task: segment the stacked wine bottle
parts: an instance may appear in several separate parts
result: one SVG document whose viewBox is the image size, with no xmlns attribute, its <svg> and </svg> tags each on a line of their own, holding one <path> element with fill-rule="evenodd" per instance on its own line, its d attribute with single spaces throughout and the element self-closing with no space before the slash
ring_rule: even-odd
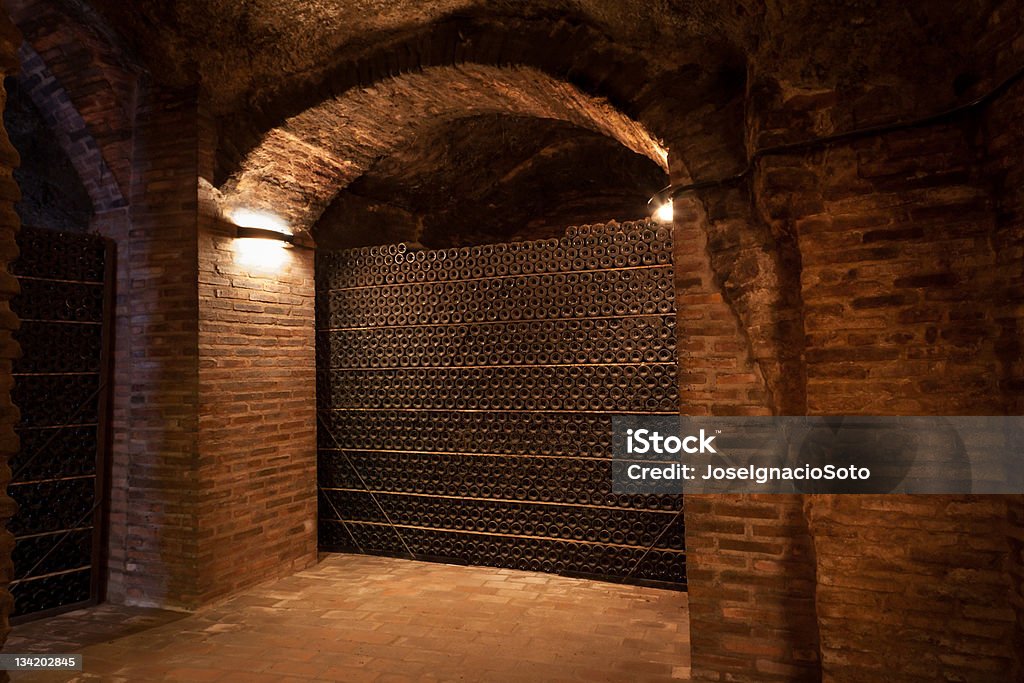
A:
<svg viewBox="0 0 1024 683">
<path fill-rule="evenodd" d="M 685 587 L 684 531 L 680 496 L 627 496 L 611 493 L 611 421 L 614 414 L 678 414 L 678 390 L 671 230 L 647 221 L 571 228 L 562 239 L 439 250 L 421 250 L 402 244 L 317 254 L 317 284 L 320 528 L 322 550 L 364 552 L 655 583 L 674 588 Z"/>
<path fill-rule="evenodd" d="M 10 589 L 15 599 L 14 617 L 83 604 L 96 597 L 95 560 L 98 556 L 98 497 L 104 488 L 97 480 L 100 439 L 101 374 L 105 320 L 107 243 L 97 236 L 24 228 L 18 236 L 20 255 L 11 268 L 19 280 L 21 291 L 10 304 L 22 323 L 16 334 L 23 355 L 14 361 L 11 397 L 20 412 L 20 451 L 10 462 L 14 477 L 8 491 L 20 508 L 7 525 L 16 538 L 14 553 L 15 579 Z"/>
</svg>

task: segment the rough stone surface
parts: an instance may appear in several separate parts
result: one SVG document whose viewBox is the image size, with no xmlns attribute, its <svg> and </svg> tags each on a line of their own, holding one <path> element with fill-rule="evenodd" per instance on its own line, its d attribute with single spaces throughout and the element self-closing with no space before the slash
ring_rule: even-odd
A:
<svg viewBox="0 0 1024 683">
<path fill-rule="evenodd" d="M 95 4 L 166 80 L 186 81 L 196 76 L 216 87 L 215 112 L 224 114 L 248 98 L 265 107 L 277 97 L 295 97 L 303 90 L 358 86 L 407 69 L 461 62 L 547 64 L 563 74 L 577 68 L 580 81 L 600 82 L 613 91 L 640 100 L 658 91 L 659 76 L 708 57 L 709 46 L 716 54 L 732 46 L 749 42 L 751 25 L 763 11 L 755 1 L 718 6 L 709 2 L 653 5 L 632 0 L 546 0 L 526 4 L 514 1 L 447 0 L 431 3 L 360 0 L 342 3 L 296 0 L 282 5 L 241 7 L 233 3 L 179 3 L 172 7 L 156 2 L 137 2 L 130 7 L 103 0 Z M 344 79 L 347 63 L 362 67 L 353 80 Z M 717 64 L 707 64 L 707 71 L 714 71 Z"/>
<path fill-rule="evenodd" d="M 239 205 L 271 212 L 286 220 L 296 232 L 308 231 L 338 192 L 366 172 L 377 158 L 392 152 L 436 125 L 478 115 L 508 115 L 560 120 L 605 135 L 668 170 L 666 152 L 647 130 L 603 101 L 587 96 L 565 81 L 558 81 L 532 68 L 464 65 L 456 67 L 433 67 L 417 73 L 386 79 L 372 86 L 350 91 L 289 119 L 284 125 L 268 132 L 260 146 L 249 155 L 238 173 L 223 187 L 224 205 L 229 212 Z"/>
<path fill-rule="evenodd" d="M 365 174 L 338 195 L 314 227 L 318 247 L 330 249 L 409 241 L 435 248 L 562 236 L 567 225 L 603 223 L 610 218 L 635 221 L 649 216 L 648 198 L 669 181 L 657 164 L 604 136 L 557 121 L 521 117 L 480 116 L 437 126 L 373 165 Z"/>
</svg>

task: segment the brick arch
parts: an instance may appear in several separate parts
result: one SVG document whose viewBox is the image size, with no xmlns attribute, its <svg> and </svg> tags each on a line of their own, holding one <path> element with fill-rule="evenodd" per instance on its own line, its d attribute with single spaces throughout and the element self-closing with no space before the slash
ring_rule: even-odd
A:
<svg viewBox="0 0 1024 683">
<path fill-rule="evenodd" d="M 27 43 L 23 43 L 18 51 L 21 68 L 17 77 L 19 86 L 29 97 L 54 135 L 57 142 L 73 166 L 88 194 L 95 212 L 101 213 L 128 205 L 126 199 L 96 140 L 66 91 L 37 52 Z"/>
<path fill-rule="evenodd" d="M 375 37 L 372 48 L 339 53 L 335 63 L 297 73 L 242 102 L 234 102 L 221 112 L 230 124 L 221 128 L 215 184 L 221 184 L 260 142 L 264 133 L 330 97 L 337 97 L 351 89 L 367 87 L 379 81 L 433 67 L 475 64 L 494 66 L 521 65 L 533 68 L 559 80 L 567 81 L 584 92 L 607 99 L 612 106 L 645 125 L 655 136 L 667 139 L 680 129 L 677 117 L 687 109 L 745 92 L 746 58 L 738 48 L 721 39 L 704 38 L 691 46 L 692 59 L 679 60 L 671 66 L 653 62 L 650 55 L 613 39 L 584 16 L 507 16 L 469 13 L 450 16 L 400 32 Z M 671 111 L 665 109 L 667 92 L 673 93 Z"/>
<path fill-rule="evenodd" d="M 102 163 L 104 189 L 100 190 L 100 201 L 92 196 L 97 213 L 105 205 L 111 208 L 126 205 L 115 203 L 113 189 L 106 185 L 108 176 L 112 178 L 123 201 L 128 198 L 131 174 L 132 130 L 134 123 L 136 90 L 141 69 L 126 49 L 122 47 L 117 36 L 86 3 L 62 3 L 55 0 L 2 0 L 3 7 L 25 40 L 18 52 L 22 60 L 28 59 L 22 73 L 30 78 L 38 76 L 47 83 L 27 89 L 39 91 L 31 96 L 44 116 L 55 115 L 64 133 L 69 134 L 72 148 L 68 154 L 87 187 Z M 80 166 L 90 166 L 91 170 L 83 175 Z M 91 140 L 83 149 L 84 136 Z M 42 69 L 37 68 L 36 57 L 42 63 Z M 37 96 L 47 100 L 40 106 Z M 61 92 L 48 92 L 57 87 Z"/>
<path fill-rule="evenodd" d="M 238 205 L 267 209 L 283 217 L 298 231 L 308 230 L 338 192 L 364 173 L 375 161 L 432 124 L 483 114 L 503 114 L 560 120 L 606 135 L 634 152 L 647 157 L 667 171 L 667 150 L 642 126 L 604 101 L 587 95 L 565 81 L 559 81 L 531 67 L 501 67 L 467 64 L 448 67 L 434 67 L 380 81 L 371 87 L 350 90 L 294 116 L 265 135 L 261 144 L 246 156 L 239 171 L 222 186 L 222 206 L 229 210 Z"/>
</svg>

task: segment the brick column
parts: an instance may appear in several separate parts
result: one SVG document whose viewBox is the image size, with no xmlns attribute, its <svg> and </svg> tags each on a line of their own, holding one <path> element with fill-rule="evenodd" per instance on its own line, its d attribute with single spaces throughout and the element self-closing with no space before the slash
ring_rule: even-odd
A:
<svg viewBox="0 0 1024 683">
<path fill-rule="evenodd" d="M 142 85 L 137 113 L 130 213 L 126 216 L 113 212 L 98 218 L 95 225 L 118 241 L 118 317 L 115 373 L 109 598 L 114 602 L 192 609 L 244 587 L 310 566 L 316 559 L 316 481 L 313 251 L 289 249 L 280 268 L 251 267 L 239 261 L 232 227 L 218 213 L 215 190 L 203 179 L 212 177 L 216 129 L 195 90 L 165 91 Z"/>
<path fill-rule="evenodd" d="M 960 126 L 931 126 L 832 147 L 827 155 L 799 155 L 787 160 L 808 180 L 789 189 L 784 202 L 797 227 L 802 266 L 801 283 L 805 311 L 808 413 L 820 415 L 999 415 L 1006 409 L 1000 389 L 1000 344 L 1006 342 L 1019 296 L 1008 294 L 999 281 L 1010 276 L 993 246 L 999 228 L 983 183 L 978 183 L 976 146 Z M 1002 680 L 1013 664 L 1013 612 L 1007 605 L 1006 498 L 997 496 L 846 496 L 808 495 L 806 510 L 814 542 L 818 573 L 817 603 L 825 681 L 882 678 L 892 681 L 925 681 L 944 676 L 970 681 Z"/>
<path fill-rule="evenodd" d="M 18 249 L 14 238 L 21 224 L 13 206 L 21 196 L 11 172 L 19 163 L 19 157 L 9 140 L 5 129 L 0 124 L 0 261 L 4 265 L 0 276 L 0 524 L 0 624 L 0 646 L 5 642 L 10 629 L 8 619 L 13 603 L 8 587 L 15 574 L 11 557 L 15 538 L 6 530 L 5 523 L 16 511 L 15 502 L 6 494 L 11 475 L 7 460 L 18 451 L 18 438 L 14 430 L 20 414 L 9 398 L 12 385 L 12 360 L 21 353 L 12 333 L 20 323 L 9 307 L 10 298 L 19 291 L 17 280 L 7 271 L 7 266 L 17 255 Z M 17 70 L 16 50 L 21 41 L 17 31 L 5 14 L 0 13 L 0 69 L 6 77 Z M 6 104 L 6 92 L 0 83 L 0 111 Z M 8 675 L 0 671 L 0 681 L 8 681 Z"/>
<path fill-rule="evenodd" d="M 186 607 L 198 604 L 198 358 L 197 231 L 198 157 L 197 107 L 195 91 L 167 91 L 141 86 L 136 119 L 129 238 L 119 244 L 119 260 L 129 272 L 118 280 L 129 289 L 121 294 L 120 314 L 127 316 L 130 363 L 115 369 L 119 380 L 130 380 L 130 404 L 121 434 L 115 434 L 113 473 L 117 480 L 111 504 L 111 597 L 133 604 Z"/>
<path fill-rule="evenodd" d="M 684 498 L 692 670 L 693 680 L 762 682 L 771 681 L 814 681 L 820 678 L 817 625 L 814 608 L 814 557 L 803 509 L 802 496 L 696 495 Z M 768 355 L 772 345 L 757 342 L 773 336 L 767 326 L 751 335 L 751 317 L 736 309 L 742 305 L 722 291 L 723 276 L 715 269 L 715 258 L 727 251 L 741 251 L 739 244 L 750 236 L 739 234 L 749 217 L 749 203 L 727 193 L 711 202 L 720 212 L 713 230 L 705 203 L 693 198 L 675 201 L 675 255 L 681 407 L 685 415 L 769 415 L 779 408 L 771 402 L 780 391 L 769 392 L 761 367 L 766 364 L 777 367 Z M 757 269 L 734 267 L 732 281 L 757 277 Z M 689 180 L 670 157 L 675 171 L 673 181 L 680 184 Z M 737 243 L 728 243 L 730 231 Z"/>
<path fill-rule="evenodd" d="M 301 248 L 287 249 L 271 244 L 268 262 L 248 259 L 234 238 L 234 227 L 218 215 L 211 187 L 201 189 L 199 253 L 199 500 L 201 597 L 204 602 L 245 587 L 310 567 L 317 559 L 316 417 L 313 250 Z"/>
</svg>

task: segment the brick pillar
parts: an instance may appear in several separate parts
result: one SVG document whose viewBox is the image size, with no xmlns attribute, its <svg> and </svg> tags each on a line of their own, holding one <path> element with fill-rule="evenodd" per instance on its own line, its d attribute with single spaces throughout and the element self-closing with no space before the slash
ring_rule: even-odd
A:
<svg viewBox="0 0 1024 683">
<path fill-rule="evenodd" d="M 784 203 L 798 228 L 802 295 L 805 308 L 808 413 L 820 415 L 998 415 L 1004 411 L 999 372 L 1010 367 L 999 356 L 1020 297 L 1004 290 L 1020 272 L 999 263 L 1009 254 L 992 249 L 999 227 L 977 173 L 976 148 L 960 126 L 933 126 L 831 147 L 827 155 L 799 155 L 787 161 L 806 181 L 789 186 Z M 1011 645 L 1014 614 L 1007 604 L 1006 498 L 997 496 L 807 496 L 805 509 L 813 536 L 818 572 L 817 601 L 824 681 L 884 679 L 891 681 L 958 680 L 1005 680 L 1014 658 Z"/>
<path fill-rule="evenodd" d="M 114 437 L 128 440 L 124 448 L 115 448 L 114 476 L 125 479 L 113 488 L 111 507 L 111 596 L 133 604 L 186 607 L 197 605 L 198 533 L 198 358 L 196 341 L 198 332 L 197 259 L 198 142 L 196 93 L 192 91 L 163 91 L 142 85 L 137 110 L 131 196 L 131 223 L 127 242 L 119 244 L 119 260 L 128 268 L 127 283 L 127 306 L 120 311 L 127 314 L 130 364 L 115 369 L 119 379 L 130 382 L 130 401 L 124 433 Z"/>
<path fill-rule="evenodd" d="M 265 580 L 290 574 L 315 564 L 317 556 L 316 431 L 313 251 L 280 248 L 280 263 L 266 266 L 247 261 L 233 240 L 234 226 L 205 213 L 200 237 L 199 418 L 201 556 L 202 592 L 204 602 Z"/>
<path fill-rule="evenodd" d="M 14 238 L 21 224 L 13 206 L 21 196 L 11 171 L 19 164 L 19 157 L 9 140 L 4 128 L 0 124 L 0 261 L 4 265 L 0 276 L 0 524 L 0 624 L 0 647 L 5 642 L 10 629 L 8 619 L 13 603 L 8 587 L 14 573 L 12 554 L 14 539 L 4 526 L 16 511 L 15 502 L 6 494 L 11 475 L 7 460 L 18 451 L 18 438 L 14 430 L 20 414 L 9 398 L 12 385 L 12 360 L 21 353 L 12 333 L 18 326 L 18 319 L 9 306 L 10 298 L 19 291 L 17 280 L 7 271 L 7 266 L 17 255 L 18 249 Z M 17 70 L 16 50 L 21 41 L 17 31 L 5 14 L 0 13 L 0 69 L 5 77 Z M 0 110 L 6 105 L 6 92 L 0 83 Z M 8 681 L 8 675 L 0 671 L 0 680 Z"/>
<path fill-rule="evenodd" d="M 802 496 L 693 495 L 684 500 L 692 670 L 693 680 L 750 682 L 781 681 L 814 681 L 820 678 L 817 625 L 814 608 L 815 559 L 803 512 Z M 769 392 L 761 367 L 778 367 L 769 356 L 771 345 L 758 341 L 773 337 L 767 326 L 751 335 L 752 317 L 737 309 L 743 304 L 725 295 L 720 284 L 725 279 L 714 263 L 726 250 L 756 252 L 722 240 L 726 232 L 740 230 L 749 218 L 749 204 L 737 197 L 721 196 L 713 204 L 720 213 L 712 230 L 705 202 L 692 198 L 675 201 L 675 269 L 681 405 L 684 415 L 770 415 L 779 408 L 771 401 L 780 391 Z M 733 282 L 757 275 L 757 269 L 733 269 Z M 686 183 L 688 178 L 672 158 L 674 183 Z M 740 241 L 747 241 L 745 235 L 733 234 Z"/>
<path fill-rule="evenodd" d="M 245 587 L 310 567 L 317 559 L 316 414 L 313 250 L 262 243 L 269 252 L 262 258 L 254 257 L 234 237 L 235 228 L 218 211 L 214 189 L 204 182 L 200 186 L 198 274 L 199 318 L 199 443 L 201 596 L 204 602 Z M 202 145 L 201 176 L 212 177 L 213 125 L 205 119 L 200 127 L 209 142 Z"/>
<path fill-rule="evenodd" d="M 94 226 L 118 241 L 118 314 L 114 389 L 112 491 L 108 598 L 115 602 L 192 609 L 238 589 L 310 566 L 316 559 L 314 295 L 312 250 L 289 249 L 281 266 L 268 269 L 241 264 L 235 248 L 234 228 L 217 213 L 216 192 L 203 178 L 212 178 L 216 128 L 195 90 L 165 91 L 142 85 L 137 113 L 130 213 L 98 216 Z"/>
</svg>

